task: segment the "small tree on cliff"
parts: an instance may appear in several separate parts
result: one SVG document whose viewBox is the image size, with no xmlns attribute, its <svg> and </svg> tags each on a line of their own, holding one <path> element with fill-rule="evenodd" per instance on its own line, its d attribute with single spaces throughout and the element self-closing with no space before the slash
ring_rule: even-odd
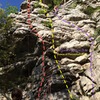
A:
<svg viewBox="0 0 100 100">
<path fill-rule="evenodd" d="M 7 16 L 11 13 L 16 13 L 17 11 L 17 9 L 13 8 L 15 9 L 10 9 L 14 7 L 13 6 L 7 6 L 5 10 L 1 8 L 0 9 L 0 38 L 2 37 L 4 38 L 0 39 L 0 68 L 6 67 L 5 66 L 10 64 L 13 63 L 11 56 L 11 52 L 13 52 L 9 49 L 12 45 L 13 41 L 12 35 L 9 33 L 12 26 L 12 24 L 13 20 L 9 17 Z M 3 74 L 0 75 L 0 93 L 1 91 L 3 95 L 7 98 L 6 93 L 8 91 L 9 87 L 12 87 L 13 82 L 10 81 L 8 77 L 7 79 L 8 76 L 6 76 L 6 72 L 5 74 L 1 75 Z M 0 72 L 1 73 L 2 73 L 4 72 Z"/>
<path fill-rule="evenodd" d="M 7 6 L 5 10 L 6 14 L 9 15 L 11 13 L 17 13 L 18 12 L 18 8 L 16 6 L 12 6 L 8 4 L 7 5 Z"/>
</svg>

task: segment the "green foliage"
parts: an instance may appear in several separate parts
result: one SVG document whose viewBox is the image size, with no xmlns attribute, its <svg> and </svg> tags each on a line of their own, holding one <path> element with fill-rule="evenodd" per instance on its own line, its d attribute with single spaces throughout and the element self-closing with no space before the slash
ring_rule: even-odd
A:
<svg viewBox="0 0 100 100">
<path fill-rule="evenodd" d="M 96 11 L 100 11 L 100 6 L 95 8 L 94 8 L 90 6 L 89 6 L 84 10 L 84 14 L 85 13 L 89 15 L 91 15 Z"/>
<path fill-rule="evenodd" d="M 100 43 L 100 37 L 96 37 L 98 38 L 96 40 L 99 45 Z"/>
<path fill-rule="evenodd" d="M 6 16 L 13 12 L 15 10 L 7 9 L 6 10 L 0 9 L 0 37 L 3 36 L 3 38 L 4 39 L 0 40 L 0 69 L 1 67 L 4 68 L 2 67 L 8 68 L 5 66 L 13 64 L 16 62 L 16 56 L 14 52 L 15 41 L 12 34 L 12 25 L 13 21 L 10 17 Z M 17 85 L 21 84 L 27 80 L 27 77 L 23 76 L 22 77 L 22 72 L 19 70 L 23 70 L 19 67 L 19 69 L 17 68 L 9 69 L 9 68 L 5 70 L 1 71 L 3 70 L 0 70 L 0 74 L 2 73 L 4 75 L 0 75 L 0 92 L 1 90 L 3 93 L 7 93 L 9 91 L 7 90 L 15 86 L 16 85 Z"/>
<path fill-rule="evenodd" d="M 100 28 L 98 28 L 95 30 L 94 37 L 96 39 L 97 43 L 99 43 L 100 45 Z"/>
<path fill-rule="evenodd" d="M 41 7 L 39 3 L 40 2 L 37 2 L 33 4 L 35 8 L 40 7 Z"/>
<path fill-rule="evenodd" d="M 13 20 L 11 18 L 7 17 L 5 11 L 2 9 L 0 9 L 0 34 L 7 35 L 8 35 L 8 33 L 11 27 L 12 27 L 12 24 Z"/>
<path fill-rule="evenodd" d="M 0 18 L 1 18 L 3 14 L 4 16 L 4 10 L 0 8 Z"/>
<path fill-rule="evenodd" d="M 48 21 L 42 21 L 43 24 L 47 27 L 51 28 L 52 24 L 52 22 Z"/>
<path fill-rule="evenodd" d="M 0 36 L 4 37 L 2 38 L 4 39 L 0 40 L 0 67 L 6 66 L 6 65 L 11 63 L 12 62 L 11 55 L 12 55 L 11 51 L 9 49 L 13 42 L 13 40 L 11 34 L 9 34 L 10 28 L 11 30 L 13 20 L 11 18 L 7 17 L 5 11 L 2 9 L 0 9 Z M 8 54 L 10 53 L 11 53 L 11 54 Z"/>
<path fill-rule="evenodd" d="M 100 34 L 100 28 L 97 28 L 96 31 L 96 35 L 99 36 Z"/>
<path fill-rule="evenodd" d="M 70 99 L 72 100 L 79 100 L 79 98 L 74 95 L 71 97 L 74 97 Z"/>
<path fill-rule="evenodd" d="M 7 32 L 11 27 L 12 19 L 7 17 L 10 13 L 17 13 L 18 12 L 18 8 L 15 6 L 11 6 L 8 4 L 5 10 L 0 8 L 0 29 L 3 29 L 1 30 L 0 31 L 1 33 L 7 33 Z M 1 32 L 2 30 L 3 32 Z"/>
<path fill-rule="evenodd" d="M 77 5 L 77 2 L 73 2 L 70 6 L 70 8 L 74 9 Z"/>
<path fill-rule="evenodd" d="M 8 4 L 7 5 L 7 6 L 5 10 L 6 14 L 9 15 L 11 13 L 17 13 L 18 12 L 18 8 L 16 6 L 12 6 Z"/>
<path fill-rule="evenodd" d="M 48 5 L 50 11 L 51 10 L 54 8 L 54 5 L 60 5 L 61 4 L 63 0 L 55 0 L 49 1 L 49 0 L 44 2 Z M 39 0 L 37 2 L 32 5 L 36 8 L 39 7 L 41 7 L 40 3 L 39 5 Z M 42 14 L 46 13 L 46 8 L 44 11 L 42 10 L 39 11 L 40 14 Z"/>
<path fill-rule="evenodd" d="M 0 8 L 0 29 L 4 26 L 5 22 L 5 16 L 6 18 L 4 10 Z"/>
<path fill-rule="evenodd" d="M 99 6 L 95 8 L 95 11 L 100 11 L 100 6 Z"/>
<path fill-rule="evenodd" d="M 37 12 L 40 14 L 46 14 L 48 10 L 44 8 L 40 10 Z"/>
<path fill-rule="evenodd" d="M 77 4 L 82 4 L 84 2 L 81 0 L 77 0 Z"/>
<path fill-rule="evenodd" d="M 84 10 L 84 14 L 85 12 L 86 14 L 91 15 L 95 10 L 93 7 L 89 6 Z"/>
<path fill-rule="evenodd" d="M 53 8 L 52 4 L 48 4 L 49 10 L 48 8 L 49 11 L 53 10 Z"/>
<path fill-rule="evenodd" d="M 1 41 L 3 42 L 0 42 L 0 46 L 1 44 L 2 48 L 0 48 L 0 67 L 3 67 L 10 64 L 14 62 L 15 55 L 14 55 L 13 51 L 11 51 L 9 46 L 11 46 L 11 44 L 7 43 L 8 42 L 6 41 L 11 42 L 7 40 L 9 39 L 7 39 L 6 38 Z"/>
<path fill-rule="evenodd" d="M 54 4 L 56 5 L 60 5 L 61 4 L 63 0 L 53 0 Z"/>
<path fill-rule="evenodd" d="M 95 38 L 100 35 L 100 28 L 97 28 L 95 31 L 94 36 Z"/>
<path fill-rule="evenodd" d="M 2 40 L 0 40 L 0 69 L 4 68 L 3 67 L 7 68 L 7 65 L 14 64 L 16 61 L 16 55 L 14 53 L 14 47 L 15 41 L 13 37 L 12 32 L 13 31 L 12 28 L 13 19 L 12 19 L 9 17 L 7 16 L 11 13 L 16 13 L 17 11 L 16 7 L 13 8 L 12 6 L 8 6 L 4 11 L 4 9 L 0 9 L 0 37 L 3 36 Z M 14 87 L 16 84 L 16 86 L 25 82 L 26 82 L 27 78 L 28 77 L 22 76 L 22 72 L 19 70 L 23 70 L 19 67 L 19 69 L 17 68 L 12 68 L 12 66 L 10 67 L 13 69 L 9 69 L 9 68 L 5 70 L 1 71 L 3 70 L 0 70 L 0 94 L 1 92 L 3 93 L 7 93 L 8 91 L 8 89 L 10 89 Z"/>
</svg>

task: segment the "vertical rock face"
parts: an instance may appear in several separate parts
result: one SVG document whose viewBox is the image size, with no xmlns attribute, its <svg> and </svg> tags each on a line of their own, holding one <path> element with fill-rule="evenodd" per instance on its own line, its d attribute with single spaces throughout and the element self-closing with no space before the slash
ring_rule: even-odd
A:
<svg viewBox="0 0 100 100">
<path fill-rule="evenodd" d="M 17 14 L 19 15 L 13 14 L 9 15 L 9 17 L 11 17 L 15 20 L 14 25 L 12 28 L 12 30 L 14 29 L 13 35 L 16 41 L 14 46 L 13 48 L 15 53 L 17 57 L 16 62 L 12 63 L 11 65 L 7 65 L 4 69 L 0 68 L 0 77 L 1 79 L 5 77 L 4 73 L 5 74 L 9 77 L 15 73 L 17 67 L 17 75 L 15 75 L 16 79 L 21 76 L 22 77 L 23 81 L 17 84 L 16 84 L 16 80 L 12 78 L 11 81 L 15 82 L 14 84 L 19 85 L 24 90 L 23 93 L 23 98 L 26 100 L 28 97 L 28 100 L 35 100 L 38 98 L 41 100 L 52 100 L 50 99 L 57 100 L 100 100 L 99 93 L 100 95 L 100 78 L 99 80 L 100 74 L 99 75 L 100 65 L 100 43 L 99 39 L 100 36 L 94 37 L 92 37 L 96 34 L 94 33 L 96 28 L 99 28 L 100 24 L 100 19 L 99 21 L 100 15 L 100 8 L 96 9 L 91 15 L 89 15 L 83 11 L 85 10 L 88 5 L 89 7 L 88 0 L 87 0 L 85 5 L 83 2 L 79 3 L 73 2 L 71 6 L 70 4 L 68 7 L 67 3 L 65 3 L 58 8 L 58 15 L 54 15 L 53 11 L 49 12 L 49 14 L 47 17 L 44 13 L 40 13 L 42 8 L 41 8 L 34 6 L 34 3 L 37 3 L 37 1 L 31 0 L 30 4 L 31 4 L 30 22 L 33 24 L 32 29 L 33 31 L 30 30 L 27 21 L 28 17 L 27 12 L 27 3 L 26 1 L 21 4 L 21 11 Z M 51 18 L 54 31 L 55 32 L 52 32 L 50 27 L 49 27 L 51 23 L 49 19 L 50 18 Z M 43 3 L 48 4 L 48 3 L 52 4 L 52 0 L 46 1 L 48 0 L 43 0 Z M 97 5 L 98 1 L 92 4 Z M 91 45 L 93 42 L 94 41 L 94 45 Z M 77 5 L 73 6 L 75 3 Z M 38 32 L 38 36 L 36 35 Z M 25 79 L 23 79 L 24 76 Z M 40 97 L 37 96 L 40 95 Z M 72 98 L 71 96 L 72 93 Z"/>
</svg>

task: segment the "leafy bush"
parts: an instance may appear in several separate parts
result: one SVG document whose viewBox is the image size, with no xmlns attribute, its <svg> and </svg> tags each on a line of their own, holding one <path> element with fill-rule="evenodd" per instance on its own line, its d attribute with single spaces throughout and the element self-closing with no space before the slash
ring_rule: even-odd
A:
<svg viewBox="0 0 100 100">
<path fill-rule="evenodd" d="M 84 14 L 85 12 L 86 14 L 91 15 L 95 10 L 93 7 L 89 6 L 84 10 Z"/>
<path fill-rule="evenodd" d="M 70 8 L 74 9 L 77 5 L 77 2 L 73 2 L 70 6 Z"/>
<path fill-rule="evenodd" d="M 18 12 L 18 8 L 15 6 L 11 6 L 8 4 L 5 10 L 0 8 L 0 29 L 4 28 L 3 29 L 4 31 L 9 30 L 11 26 L 12 20 L 13 19 L 6 17 L 11 13 L 17 13 Z"/>
<path fill-rule="evenodd" d="M 10 34 L 9 33 L 12 26 L 12 24 L 13 20 L 11 18 L 7 17 L 6 11 L 5 11 L 2 9 L 0 9 L 0 36 L 4 37 L 2 38 L 4 39 L 0 40 L 0 67 L 6 66 L 6 65 L 11 63 L 12 61 L 11 57 L 12 53 L 10 54 L 8 54 L 12 51 L 9 51 L 9 49 L 11 46 L 13 42 L 12 35 Z"/>
<path fill-rule="evenodd" d="M 97 43 L 96 46 L 97 47 L 93 50 L 97 50 L 98 49 L 98 45 L 100 45 L 100 28 L 98 28 L 95 30 L 94 37 Z"/>
<path fill-rule="evenodd" d="M 18 13 L 18 8 L 16 6 L 12 6 L 8 4 L 7 5 L 7 6 L 5 10 L 6 14 L 9 15 L 11 13 Z"/>
<path fill-rule="evenodd" d="M 52 24 L 52 22 L 48 21 L 42 21 L 43 24 L 47 27 L 51 28 Z"/>
<path fill-rule="evenodd" d="M 48 4 L 49 10 L 48 8 L 49 11 L 53 10 L 53 8 L 52 4 Z"/>
<path fill-rule="evenodd" d="M 84 2 L 81 0 L 77 0 L 77 4 L 82 4 Z"/>
<path fill-rule="evenodd" d="M 8 34 L 9 31 L 12 26 L 12 24 L 13 20 L 11 18 L 7 17 L 6 12 L 2 9 L 0 9 L 0 33 L 3 34 Z"/>
<path fill-rule="evenodd" d="M 39 7 L 41 7 L 39 3 L 40 2 L 37 2 L 32 5 L 36 8 Z"/>
<path fill-rule="evenodd" d="M 64 1 L 62 0 L 42 0 L 42 3 L 44 3 L 48 5 L 50 11 L 51 10 L 53 9 L 55 5 L 59 5 Z M 36 6 L 38 7 L 39 5 L 37 2 Z M 40 1 L 41 0 L 39 0 L 39 1 Z"/>
<path fill-rule="evenodd" d="M 3 37 L 0 41 L 0 67 L 2 67 L 2 68 L 7 66 L 8 65 L 9 65 L 15 62 L 15 54 L 13 53 L 13 49 L 10 48 L 12 47 L 14 43 L 14 39 L 11 33 L 10 34 L 11 30 L 11 29 L 13 21 L 10 17 L 7 16 L 11 13 L 16 13 L 17 10 L 15 9 L 16 8 L 12 9 L 12 6 L 10 6 L 5 9 L 5 10 L 0 8 L 0 38 L 1 36 Z M 5 74 L 8 73 L 3 71 L 0 73 L 5 73 L 2 75 L 0 75 L 0 87 L 1 85 L 0 90 L 1 91 L 4 93 L 6 93 L 9 88 L 13 87 L 13 83 L 15 82 L 11 81 L 12 80 L 7 77 L 10 77 Z"/>
<path fill-rule="evenodd" d="M 0 29 L 4 26 L 5 22 L 5 13 L 3 9 L 0 9 Z"/>
<path fill-rule="evenodd" d="M 74 95 L 71 97 L 74 97 L 70 99 L 72 100 L 79 100 L 79 98 Z"/>
<path fill-rule="evenodd" d="M 100 37 L 97 37 L 96 40 L 99 45 L 100 43 Z"/>
<path fill-rule="evenodd" d="M 92 8 L 94 7 L 88 6 L 84 11 L 85 14 L 91 15 L 96 11 L 100 11 L 100 7 Z"/>
<path fill-rule="evenodd" d="M 55 5 L 60 5 L 61 4 L 63 0 L 55 0 L 53 1 Z"/>
<path fill-rule="evenodd" d="M 97 36 L 100 35 L 100 28 L 97 28 L 96 31 Z"/>
<path fill-rule="evenodd" d="M 48 10 L 44 8 L 40 10 L 37 12 L 40 14 L 46 14 Z"/>
</svg>

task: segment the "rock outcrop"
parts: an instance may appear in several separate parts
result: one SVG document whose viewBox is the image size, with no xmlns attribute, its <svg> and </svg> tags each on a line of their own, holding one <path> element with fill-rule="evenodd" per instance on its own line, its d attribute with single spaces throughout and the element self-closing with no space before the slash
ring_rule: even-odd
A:
<svg viewBox="0 0 100 100">
<path fill-rule="evenodd" d="M 17 14 L 19 15 L 13 14 L 9 15 L 9 17 L 13 18 L 15 22 L 13 24 L 12 30 L 14 30 L 13 35 L 15 39 L 14 52 L 16 54 L 17 58 L 16 62 L 12 64 L 0 69 L 0 77 L 1 79 L 5 77 L 4 73 L 7 72 L 6 75 L 10 75 L 7 77 L 9 77 L 16 72 L 17 75 L 14 76 L 15 79 L 12 78 L 13 81 L 22 75 L 21 77 L 25 77 L 26 81 L 24 80 L 23 79 L 24 86 L 22 83 L 18 84 L 22 89 L 23 87 L 23 93 L 25 100 L 35 100 L 38 98 L 38 94 L 40 94 L 39 100 L 49 100 L 51 99 L 56 100 L 100 100 L 100 78 L 99 80 L 100 74 L 99 75 L 100 67 L 100 45 L 99 36 L 95 37 L 93 37 L 95 34 L 95 30 L 100 27 L 100 8 L 94 12 L 91 16 L 87 14 L 83 11 L 87 6 L 90 6 L 88 3 L 89 0 L 79 3 L 76 3 L 76 6 L 74 7 L 67 6 L 67 3 L 65 3 L 58 8 L 58 14 L 56 15 L 51 11 L 48 16 L 47 16 L 38 12 L 42 9 L 40 8 L 35 8 L 33 4 L 35 1 L 31 0 L 31 8 L 30 18 L 32 25 L 32 30 L 36 29 L 37 33 L 35 31 L 31 31 L 28 25 L 27 18 L 28 20 L 27 9 L 27 3 L 26 1 L 21 4 L 21 11 Z M 47 22 L 50 25 L 49 18 L 51 18 L 54 31 L 52 33 L 51 28 L 44 24 Z M 96 5 L 100 1 L 96 1 L 96 3 L 90 4 L 92 5 Z M 94 45 L 91 45 L 93 42 L 94 41 Z M 71 98 L 70 94 L 72 94 L 72 99 Z M 38 33 L 39 37 L 36 34 Z M 17 70 L 15 69 L 13 68 L 17 68 Z M 30 84 L 29 88 L 28 84 Z M 45 52 L 44 50 L 45 47 Z"/>
</svg>

